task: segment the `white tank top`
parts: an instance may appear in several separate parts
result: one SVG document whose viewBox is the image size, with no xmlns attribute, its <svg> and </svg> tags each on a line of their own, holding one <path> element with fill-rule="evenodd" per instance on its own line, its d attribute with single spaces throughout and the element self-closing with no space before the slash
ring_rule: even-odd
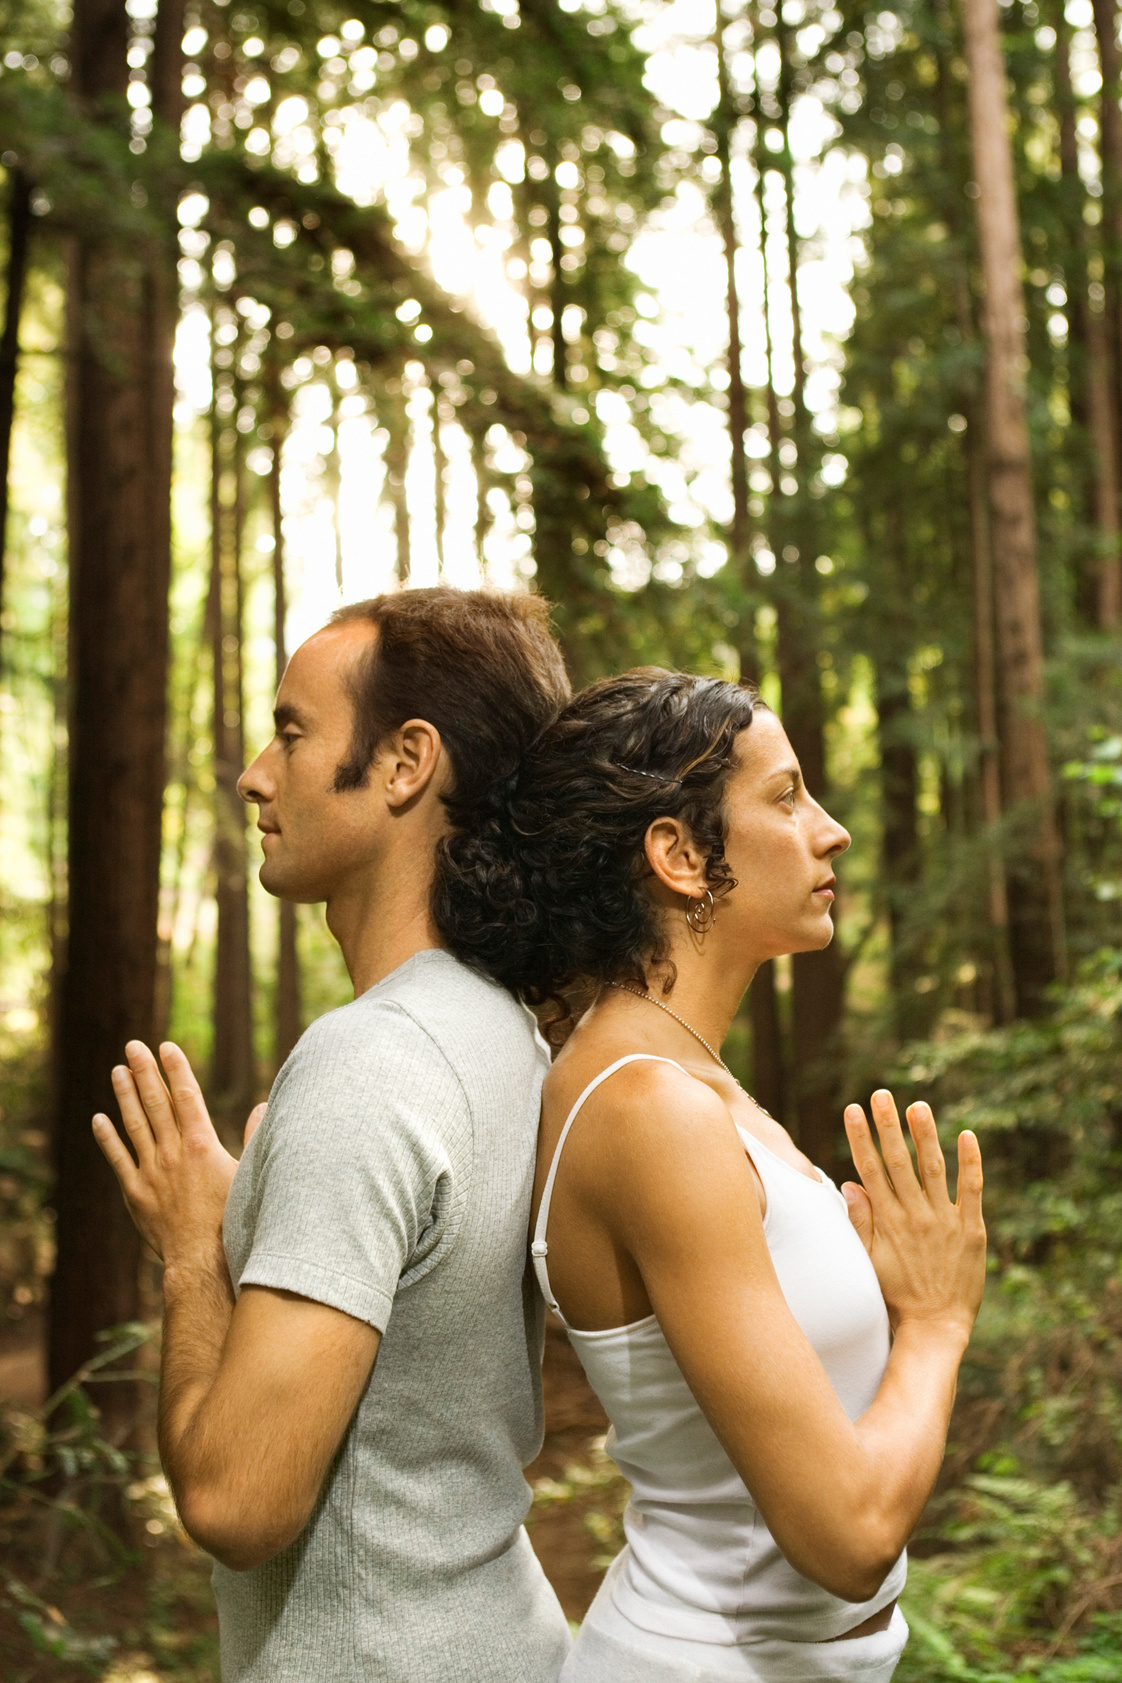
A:
<svg viewBox="0 0 1122 1683">
<path fill-rule="evenodd" d="M 562 1130 L 545 1184 L 531 1247 L 537 1278 L 547 1304 L 558 1314 L 611 1424 L 606 1448 L 633 1490 L 623 1519 L 628 1548 L 615 1578 L 614 1603 L 633 1624 L 656 1634 L 728 1645 L 775 1638 L 805 1642 L 831 1641 L 896 1599 L 906 1580 L 906 1554 L 901 1555 L 874 1598 L 862 1603 L 846 1603 L 795 1570 L 782 1555 L 748 1491 L 698 1406 L 653 1314 L 633 1324 L 599 1331 L 580 1331 L 565 1324 L 548 1284 L 546 1235 L 554 1181 L 569 1130 L 586 1099 L 612 1073 L 634 1060 L 674 1061 L 630 1053 L 603 1070 L 580 1094 Z M 817 1354 L 848 1416 L 855 1420 L 871 1405 L 881 1381 L 889 1352 L 889 1322 L 876 1275 L 839 1190 L 819 1170 L 814 1181 L 775 1155 L 752 1134 L 737 1128 L 766 1192 L 764 1235 L 781 1289 L 793 1316 Z"/>
</svg>

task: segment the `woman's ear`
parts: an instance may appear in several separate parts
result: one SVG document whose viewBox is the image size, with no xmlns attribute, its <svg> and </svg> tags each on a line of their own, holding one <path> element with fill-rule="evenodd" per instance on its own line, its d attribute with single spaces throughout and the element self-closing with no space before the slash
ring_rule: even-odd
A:
<svg viewBox="0 0 1122 1683">
<path fill-rule="evenodd" d="M 649 827 L 644 840 L 644 849 L 649 866 L 655 878 L 676 895 L 696 896 L 707 887 L 705 862 L 687 826 L 677 819 L 667 816 L 655 820 Z"/>
</svg>

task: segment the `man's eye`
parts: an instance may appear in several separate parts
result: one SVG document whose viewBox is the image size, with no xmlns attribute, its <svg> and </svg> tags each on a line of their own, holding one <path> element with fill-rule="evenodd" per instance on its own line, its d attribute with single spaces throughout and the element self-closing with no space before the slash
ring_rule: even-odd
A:
<svg viewBox="0 0 1122 1683">
<path fill-rule="evenodd" d="M 280 733 L 280 738 L 286 749 L 292 748 L 299 739 L 299 733 L 287 731 Z"/>
</svg>

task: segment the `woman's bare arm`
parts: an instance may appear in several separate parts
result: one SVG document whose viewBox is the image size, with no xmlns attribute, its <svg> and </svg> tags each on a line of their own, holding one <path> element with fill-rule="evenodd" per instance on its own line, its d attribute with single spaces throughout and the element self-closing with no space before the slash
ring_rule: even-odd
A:
<svg viewBox="0 0 1122 1683">
<path fill-rule="evenodd" d="M 883 1165 L 860 1111 L 851 1106 L 846 1122 L 863 1188 L 849 1191 L 854 1223 L 873 1256 L 894 1328 L 894 1346 L 876 1399 L 858 1422 L 849 1421 L 817 1356 L 788 1309 L 772 1266 L 748 1161 L 722 1099 L 682 1071 L 647 1064 L 628 1071 L 599 1097 L 596 1160 L 582 1150 L 579 1197 L 636 1263 L 668 1342 L 703 1412 L 747 1485 L 782 1551 L 796 1568 L 845 1600 L 869 1600 L 903 1548 L 931 1491 L 941 1462 L 959 1365 L 981 1297 L 985 1258 L 980 1155 L 972 1134 L 960 1140 L 959 1202 L 951 1203 L 933 1120 L 927 1107 L 914 1107 L 911 1119 L 923 1180 L 917 1181 L 890 1095 L 878 1095 L 874 1113 L 885 1157 Z"/>
</svg>

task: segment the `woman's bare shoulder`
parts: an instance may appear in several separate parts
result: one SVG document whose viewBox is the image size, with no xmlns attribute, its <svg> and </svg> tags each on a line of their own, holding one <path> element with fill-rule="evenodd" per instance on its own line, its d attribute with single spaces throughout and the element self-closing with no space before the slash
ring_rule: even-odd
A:
<svg viewBox="0 0 1122 1683">
<path fill-rule="evenodd" d="M 682 1065 L 659 1054 L 621 1045 L 604 1038 L 565 1048 L 547 1076 L 543 1096 L 543 1122 L 547 1135 L 555 1138 L 574 1105 L 595 1078 L 623 1058 L 631 1058 L 598 1085 L 583 1102 L 580 1113 L 593 1127 L 579 1131 L 610 1139 L 614 1151 L 633 1146 L 644 1150 L 661 1141 L 716 1135 L 730 1141 L 736 1138 L 729 1107 L 713 1088 Z"/>
</svg>

